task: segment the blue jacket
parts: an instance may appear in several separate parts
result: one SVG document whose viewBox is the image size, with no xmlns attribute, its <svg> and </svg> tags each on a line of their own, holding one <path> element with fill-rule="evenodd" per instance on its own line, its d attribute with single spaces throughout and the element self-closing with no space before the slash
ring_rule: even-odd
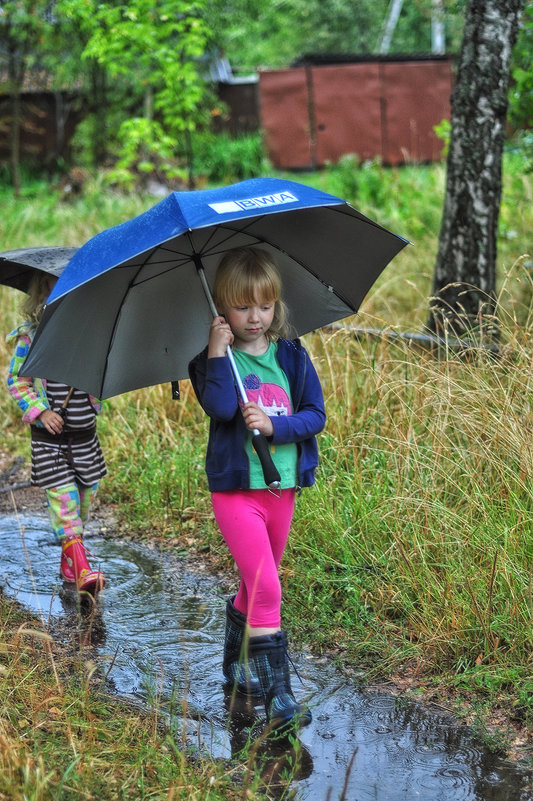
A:
<svg viewBox="0 0 533 801">
<path fill-rule="evenodd" d="M 194 390 L 203 409 L 210 418 L 209 438 L 206 456 L 206 470 L 210 491 L 220 491 L 249 488 L 249 463 L 245 448 L 245 440 L 248 432 L 241 414 L 236 386 L 228 357 L 207 358 L 207 347 L 189 363 L 189 373 Z M 307 352 L 298 339 L 294 340 L 279 339 L 277 351 L 278 362 L 288 378 L 293 406 L 293 415 L 271 417 L 274 433 L 270 440 L 273 444 L 297 443 L 298 449 L 298 482 L 300 487 L 311 486 L 314 482 L 314 475 L 318 462 L 318 452 L 316 436 L 324 427 L 326 418 L 322 391 L 318 377 Z"/>
</svg>

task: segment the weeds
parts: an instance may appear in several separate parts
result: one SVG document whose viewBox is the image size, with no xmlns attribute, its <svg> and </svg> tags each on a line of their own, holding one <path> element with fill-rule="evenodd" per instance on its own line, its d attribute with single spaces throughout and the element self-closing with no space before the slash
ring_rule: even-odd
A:
<svg viewBox="0 0 533 801">
<path fill-rule="evenodd" d="M 230 183 L 251 178 L 255 178 L 267 174 L 270 170 L 264 151 L 261 132 L 234 137 L 226 133 L 214 134 L 207 132 L 196 137 L 193 144 L 195 172 L 206 177 L 208 181 L 218 184 Z"/>
<path fill-rule="evenodd" d="M 154 686 L 152 713 L 142 713 L 104 695 L 87 648 L 75 648 L 70 654 L 58 647 L 39 621 L 29 624 L 20 609 L 0 595 L 0 798 L 18 801 L 62 801 L 74 797 L 108 799 L 126 798 L 139 799 L 157 798 L 190 801 L 222 801 L 235 798 L 235 779 L 246 775 L 247 755 L 232 763 L 207 759 L 192 760 L 180 741 L 178 721 L 175 731 L 165 724 Z M 268 798 L 260 772 L 251 771 L 246 781 L 247 799 Z M 285 780 L 290 783 L 290 770 Z"/>
</svg>

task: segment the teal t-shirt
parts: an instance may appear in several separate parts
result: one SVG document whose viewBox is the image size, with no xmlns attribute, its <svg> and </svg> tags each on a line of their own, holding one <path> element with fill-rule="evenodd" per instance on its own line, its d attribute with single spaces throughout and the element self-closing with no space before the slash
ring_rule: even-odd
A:
<svg viewBox="0 0 533 801">
<path fill-rule="evenodd" d="M 276 357 L 277 343 L 271 342 L 266 352 L 258 356 L 235 349 L 233 351 L 236 363 L 249 401 L 255 402 L 269 417 L 293 414 L 289 382 Z M 277 445 L 269 444 L 272 458 L 280 474 L 282 488 L 297 487 L 297 447 L 295 443 Z M 250 489 L 265 489 L 265 483 L 261 465 L 251 441 L 253 435 L 251 431 L 245 444 L 250 466 Z"/>
</svg>

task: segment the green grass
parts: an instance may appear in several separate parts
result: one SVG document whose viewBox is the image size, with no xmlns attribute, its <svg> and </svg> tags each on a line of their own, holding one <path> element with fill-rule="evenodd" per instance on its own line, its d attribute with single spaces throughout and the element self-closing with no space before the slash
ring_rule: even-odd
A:
<svg viewBox="0 0 533 801">
<path fill-rule="evenodd" d="M 370 679 L 414 670 L 425 683 L 454 685 L 464 695 L 475 693 L 483 710 L 505 703 L 519 720 L 533 720 L 531 581 L 533 558 L 533 456 L 532 317 L 533 273 L 528 250 L 533 219 L 533 176 L 525 174 L 518 154 L 506 155 L 498 253 L 498 311 L 505 347 L 501 356 L 460 358 L 450 352 L 437 360 L 399 341 L 356 340 L 347 330 L 304 337 L 323 382 L 328 416 L 326 431 L 320 436 L 321 465 L 316 486 L 300 495 L 283 570 L 284 622 L 294 640 L 304 641 L 317 651 L 330 648 L 342 664 L 359 669 Z M 154 387 L 106 401 L 99 427 L 110 473 L 101 486 L 101 498 L 117 504 L 121 532 L 159 538 L 163 547 L 208 557 L 217 567 L 230 568 L 232 564 L 213 523 L 203 466 L 207 424 L 187 382 L 182 382 L 182 401 L 171 401 L 169 386 Z M 349 160 L 320 173 L 289 176 L 347 197 L 357 208 L 413 242 L 393 261 L 373 288 L 353 324 L 417 332 L 426 320 L 442 205 L 445 173 L 441 165 L 386 170 L 374 164 L 357 167 Z M 3 249 L 42 244 L 78 245 L 103 228 L 121 221 L 153 205 L 155 199 L 115 195 L 95 181 L 84 198 L 67 205 L 44 185 L 35 184 L 24 199 L 14 201 L 7 189 L 0 189 L 3 212 L 0 228 Z M 14 404 L 4 395 L 0 400 L 0 425 L 5 449 L 27 453 L 27 437 Z M 18 293 L 3 288 L 0 300 L 6 332 L 17 319 Z M 0 363 L 7 367 L 9 353 L 0 343 Z M 33 779 L 41 768 L 34 754 Z"/>
<path fill-rule="evenodd" d="M 12 602 L 0 595 L 0 798 L 12 801 L 66 801 L 73 798 L 112 801 L 119 799 L 171 799 L 175 801 L 234 801 L 241 778 L 249 783 L 249 799 L 257 799 L 258 779 L 255 775 L 253 759 L 247 772 L 245 754 L 241 765 L 222 761 L 192 759 L 180 746 L 180 741 L 162 721 L 156 709 L 143 713 L 105 695 L 87 649 L 75 648 L 69 653 L 59 648 L 38 620 L 31 620 Z"/>
</svg>

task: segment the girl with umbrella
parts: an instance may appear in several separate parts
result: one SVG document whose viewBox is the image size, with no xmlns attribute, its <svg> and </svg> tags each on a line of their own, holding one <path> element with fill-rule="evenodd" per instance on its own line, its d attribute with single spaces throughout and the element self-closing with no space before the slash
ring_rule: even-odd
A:
<svg viewBox="0 0 533 801">
<path fill-rule="evenodd" d="M 28 296 L 23 307 L 27 320 L 8 335 L 7 342 L 14 344 L 14 353 L 10 364 L 7 382 L 9 390 L 23 414 L 23 421 L 31 425 L 31 483 L 45 489 L 52 528 L 62 547 L 59 575 L 68 583 L 75 584 L 78 590 L 95 594 L 104 586 L 105 578 L 102 572 L 91 569 L 82 540 L 83 530 L 99 480 L 106 474 L 105 462 L 96 433 L 95 419 L 102 405 L 88 394 L 58 382 L 22 377 L 19 373 L 28 352 L 47 298 L 58 278 L 42 270 L 35 270 L 28 288 Z"/>
<path fill-rule="evenodd" d="M 316 436 L 325 425 L 324 401 L 318 377 L 307 353 L 298 340 L 285 339 L 288 330 L 279 273 L 267 251 L 248 247 L 226 252 L 218 268 L 213 293 L 218 313 L 211 326 L 208 345 L 189 365 L 190 378 L 199 401 L 211 420 L 205 467 L 216 521 L 242 576 L 236 597 L 228 600 L 223 671 L 226 678 L 243 690 L 261 691 L 268 719 L 273 728 L 309 724 L 311 712 L 295 700 L 290 683 L 286 634 L 281 628 L 281 588 L 278 571 L 290 528 L 297 488 L 313 485 L 318 458 Z M 251 443 L 253 430 L 261 432 L 270 442 L 273 460 L 281 477 L 281 490 L 275 493 L 266 487 L 262 467 Z M 227 352 L 231 346 L 249 400 L 241 409 Z M 247 658 L 243 659 L 243 644 L 248 641 Z"/>
</svg>

